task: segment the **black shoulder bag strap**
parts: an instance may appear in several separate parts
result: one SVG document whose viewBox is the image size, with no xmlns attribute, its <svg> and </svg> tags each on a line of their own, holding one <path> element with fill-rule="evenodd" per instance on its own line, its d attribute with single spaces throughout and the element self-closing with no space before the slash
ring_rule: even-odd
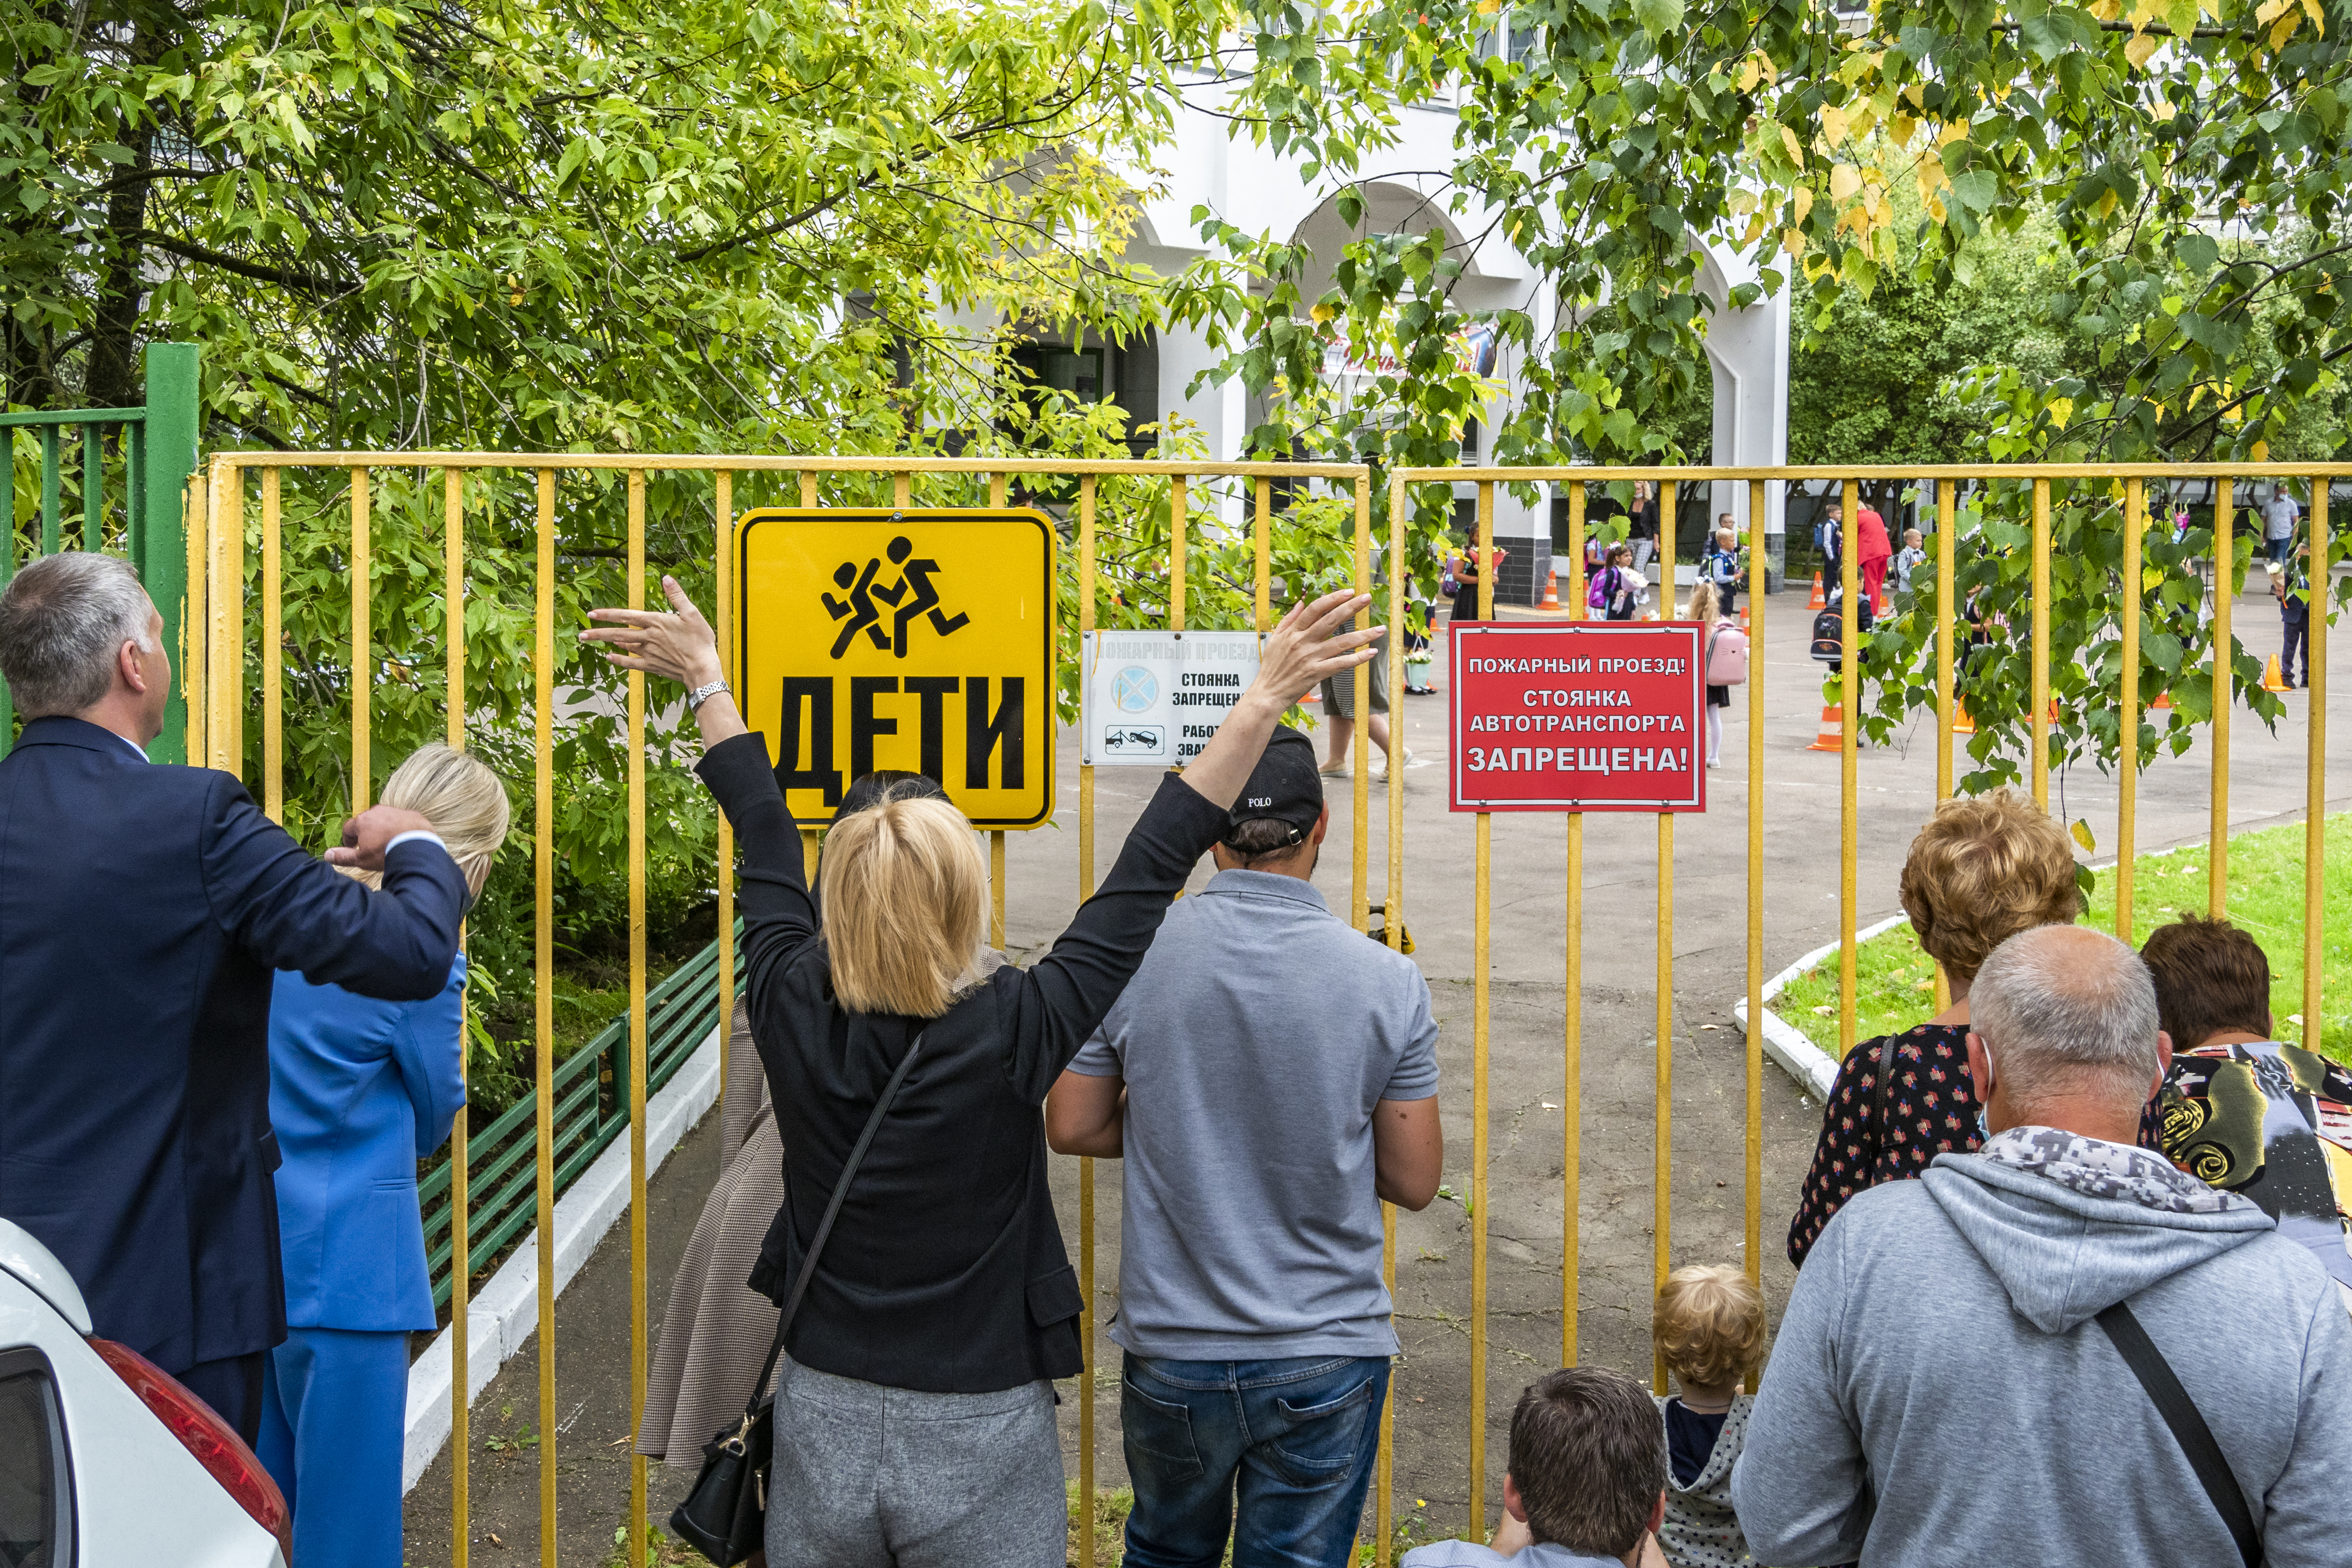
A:
<svg viewBox="0 0 2352 1568">
<path fill-rule="evenodd" d="M 778 1331 L 754 1385 L 751 1408 L 755 1409 L 763 1395 L 785 1342 L 786 1336 L 856 1175 L 919 1052 L 924 1036 L 918 1034 L 887 1081 L 845 1162 L 818 1227 L 796 1273 L 782 1306 Z"/>
<path fill-rule="evenodd" d="M 2200 1412 L 2126 1301 L 2119 1301 L 2096 1314 L 2095 1321 L 2145 1390 L 2175 1438 L 2231 1534 L 2246 1568 L 2259 1568 L 2264 1553 L 2245 1497 Z"/>
</svg>

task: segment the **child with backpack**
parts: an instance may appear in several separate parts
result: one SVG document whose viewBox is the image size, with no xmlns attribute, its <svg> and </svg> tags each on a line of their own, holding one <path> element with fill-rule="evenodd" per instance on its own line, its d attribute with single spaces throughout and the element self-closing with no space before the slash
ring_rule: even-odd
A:
<svg viewBox="0 0 2352 1568">
<path fill-rule="evenodd" d="M 1738 543 L 1737 531 L 1728 524 L 1728 513 L 1724 526 L 1719 526 L 1711 537 L 1709 548 L 1702 553 L 1698 565 L 1700 581 L 1715 586 L 1719 612 L 1727 618 L 1735 613 L 1736 598 L 1746 582 L 1747 565 Z"/>
<path fill-rule="evenodd" d="M 1715 586 L 1703 581 L 1693 591 L 1685 617 L 1706 628 L 1704 637 L 1702 666 L 1706 684 L 1706 767 L 1719 766 L 1723 711 L 1730 705 L 1730 686 L 1746 682 L 1749 639 L 1720 612 Z"/>
<path fill-rule="evenodd" d="M 1609 621 L 1633 621 L 1647 595 L 1648 582 L 1634 567 L 1633 545 L 1621 542 L 1611 546 L 1607 557 L 1608 564 L 1593 577 L 1587 597 L 1587 607 Z"/>
</svg>

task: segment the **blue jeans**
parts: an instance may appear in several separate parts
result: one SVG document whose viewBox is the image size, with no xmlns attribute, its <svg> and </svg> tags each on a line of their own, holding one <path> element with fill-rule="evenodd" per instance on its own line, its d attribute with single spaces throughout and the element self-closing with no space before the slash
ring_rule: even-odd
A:
<svg viewBox="0 0 2352 1568">
<path fill-rule="evenodd" d="M 1217 1568 L 1231 1533 L 1234 1568 L 1342 1568 L 1350 1557 L 1378 1447 L 1379 1423 L 1390 1376 L 1389 1359 L 1328 1356 L 1234 1363 L 1167 1362 L 1128 1354 L 1124 1359 L 1121 1412 L 1125 1454 L 1136 1500 L 1125 1531 L 1127 1568 Z"/>
</svg>

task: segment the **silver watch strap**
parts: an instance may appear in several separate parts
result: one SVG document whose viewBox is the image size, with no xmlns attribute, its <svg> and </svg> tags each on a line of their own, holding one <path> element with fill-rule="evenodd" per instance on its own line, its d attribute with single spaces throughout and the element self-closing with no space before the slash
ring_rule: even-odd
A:
<svg viewBox="0 0 2352 1568">
<path fill-rule="evenodd" d="M 686 705 L 690 714 L 698 711 L 699 707 L 712 696 L 731 690 L 723 678 L 695 689 L 687 695 Z"/>
</svg>

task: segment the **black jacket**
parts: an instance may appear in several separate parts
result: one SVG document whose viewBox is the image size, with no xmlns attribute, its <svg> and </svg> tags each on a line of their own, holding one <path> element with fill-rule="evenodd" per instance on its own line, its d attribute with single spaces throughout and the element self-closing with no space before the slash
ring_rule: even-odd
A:
<svg viewBox="0 0 2352 1568">
<path fill-rule="evenodd" d="M 279 1156 L 269 1121 L 268 1032 L 274 969 L 299 970 L 311 981 L 391 1001 L 431 998 L 446 984 L 467 899 L 462 876 L 442 848 L 414 841 L 390 853 L 381 894 L 325 866 L 262 814 L 235 777 L 210 769 L 146 764 L 120 736 L 74 718 L 36 719 L 0 766 L 0 1214 L 26 1228 L 72 1272 L 100 1336 L 125 1342 L 169 1372 L 268 1348 L 285 1339 L 286 1310 L 273 1175 Z"/>
<path fill-rule="evenodd" d="M 814 906 L 804 882 L 801 840 L 776 784 L 762 736 L 753 732 L 711 747 L 698 770 L 734 826 L 742 854 L 740 902 L 750 1013 L 783 1141 L 787 1197 L 768 1234 L 749 1285 L 780 1301 L 819 1222 L 845 1161 L 891 1071 L 919 1032 L 923 1048 L 858 1172 L 786 1343 L 798 1363 L 892 1388 L 982 1393 L 1082 1371 L 1077 1317 L 1084 1303 L 1054 1217 L 1040 1107 L 1046 1093 L 1126 986 L 1192 867 L 1225 830 L 1226 815 L 1171 775 L 1129 837 L 1114 868 L 1049 953 L 1027 970 L 1006 965 L 934 1021 L 848 1012 L 835 1002 Z"/>
</svg>

